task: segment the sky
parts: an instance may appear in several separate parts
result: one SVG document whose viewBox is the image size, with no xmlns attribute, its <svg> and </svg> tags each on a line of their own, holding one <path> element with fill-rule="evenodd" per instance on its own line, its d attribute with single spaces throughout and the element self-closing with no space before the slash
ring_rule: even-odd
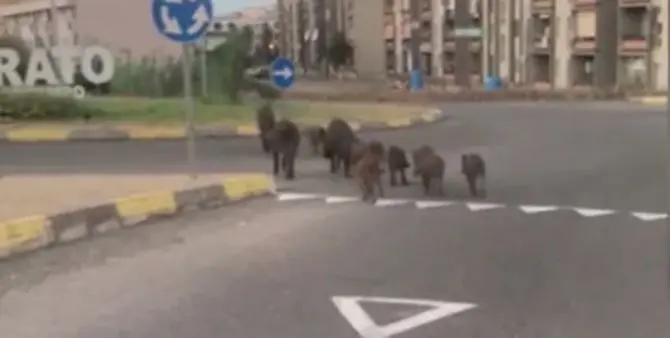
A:
<svg viewBox="0 0 670 338">
<path fill-rule="evenodd" d="M 216 14 L 223 14 L 249 7 L 262 6 L 271 4 L 276 2 L 276 0 L 214 0 L 214 9 Z"/>
</svg>

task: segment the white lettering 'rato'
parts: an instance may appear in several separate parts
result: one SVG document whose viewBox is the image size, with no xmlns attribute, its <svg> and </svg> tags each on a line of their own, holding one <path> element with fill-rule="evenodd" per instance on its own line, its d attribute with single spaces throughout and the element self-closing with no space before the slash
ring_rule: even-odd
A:
<svg viewBox="0 0 670 338">
<path fill-rule="evenodd" d="M 414 176 L 422 178 L 421 179 L 424 190 L 424 195 L 429 195 L 431 191 L 431 187 L 435 187 L 437 195 L 444 196 L 443 180 L 445 171 L 446 164 L 443 158 L 436 154 L 432 147 L 425 145 L 413 151 L 414 171 Z"/>
<path fill-rule="evenodd" d="M 476 153 L 468 153 L 466 154 L 462 154 L 461 159 L 461 173 L 465 176 L 471 196 L 476 197 L 486 197 L 486 165 L 483 157 Z"/>
</svg>

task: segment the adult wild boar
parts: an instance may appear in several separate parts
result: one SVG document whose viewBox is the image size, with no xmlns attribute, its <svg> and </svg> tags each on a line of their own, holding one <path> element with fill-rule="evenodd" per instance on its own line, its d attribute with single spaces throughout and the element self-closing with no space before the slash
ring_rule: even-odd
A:
<svg viewBox="0 0 670 338">
<path fill-rule="evenodd" d="M 486 197 L 486 185 L 485 181 L 486 175 L 486 165 L 482 156 L 476 153 L 467 153 L 461 155 L 461 173 L 465 176 L 471 196 L 474 197 L 480 197 L 479 191 L 481 193 L 481 197 Z M 478 184 L 479 181 L 482 184 Z"/>
<path fill-rule="evenodd" d="M 278 176 L 280 169 L 280 161 L 281 163 L 281 168 L 285 174 L 286 179 L 291 180 L 295 178 L 295 163 L 300 143 L 300 133 L 296 124 L 291 121 L 286 119 L 282 119 L 276 124 L 274 128 L 267 133 L 266 139 L 272 152 L 273 160 L 273 173 Z"/>
<path fill-rule="evenodd" d="M 257 127 L 259 131 L 259 137 L 261 141 L 261 145 L 264 152 L 269 153 L 271 152 L 270 146 L 268 140 L 268 134 L 275 126 L 276 122 L 273 109 L 270 103 L 266 103 L 257 109 L 256 114 L 256 119 Z"/>
<path fill-rule="evenodd" d="M 410 166 L 410 164 L 403 149 L 395 145 L 391 145 L 388 150 L 387 163 L 389 171 L 390 181 L 390 185 L 393 186 L 397 185 L 396 175 L 399 174 L 401 183 L 404 187 L 405 186 L 409 185 L 406 175 L 406 171 Z"/>
<path fill-rule="evenodd" d="M 353 130 L 347 122 L 338 118 L 332 119 L 326 129 L 323 146 L 323 157 L 330 159 L 330 173 L 336 173 L 339 169 L 341 162 L 344 167 L 344 177 L 351 177 L 350 173 L 351 159 L 351 152 L 352 146 L 357 139 L 353 131 Z"/>
<path fill-rule="evenodd" d="M 424 195 L 429 195 L 431 187 L 435 186 L 437 190 L 437 195 L 444 196 L 443 182 L 446 164 L 443 158 L 436 154 L 432 147 L 428 146 L 422 146 L 421 148 L 417 149 L 413 152 L 414 168 L 413 172 L 415 177 L 421 177 L 422 184 L 424 189 Z"/>
<path fill-rule="evenodd" d="M 365 201 L 371 200 L 373 203 L 377 199 L 374 192 L 375 185 L 378 187 L 379 197 L 384 197 L 384 191 L 381 182 L 381 175 L 384 171 L 381 167 L 382 161 L 382 157 L 371 151 L 366 151 L 362 157 L 354 164 L 354 173 L 358 180 L 359 187 L 362 193 L 362 200 Z"/>
<path fill-rule="evenodd" d="M 325 140 L 326 131 L 324 127 L 318 126 L 313 126 L 306 128 L 305 133 L 309 141 L 310 147 L 311 145 L 313 155 L 317 155 L 319 153 L 319 149 L 323 144 Z"/>
</svg>

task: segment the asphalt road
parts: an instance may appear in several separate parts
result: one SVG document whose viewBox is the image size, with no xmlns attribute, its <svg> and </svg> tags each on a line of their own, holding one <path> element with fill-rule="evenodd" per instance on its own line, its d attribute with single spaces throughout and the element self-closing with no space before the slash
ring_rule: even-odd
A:
<svg viewBox="0 0 670 338">
<path fill-rule="evenodd" d="M 358 203 L 327 204 L 323 200 L 279 201 L 270 198 L 142 227 L 0 263 L 0 332 L 6 337 L 124 337 L 297 337 L 352 338 L 358 335 L 333 304 L 333 296 L 385 297 L 471 303 L 476 307 L 402 333 L 397 337 L 471 337 L 558 338 L 663 337 L 669 332 L 668 263 L 664 222 L 640 222 L 622 211 L 663 211 L 667 201 L 664 186 L 665 119 L 660 110 L 618 104 L 582 105 L 455 105 L 446 107 L 454 117 L 440 124 L 398 132 L 383 132 L 368 136 L 410 147 L 430 143 L 451 160 L 462 151 L 476 149 L 490 162 L 489 202 L 612 208 L 622 213 L 588 218 L 568 210 L 528 215 L 512 207 L 472 212 L 462 204 L 425 210 L 409 205 L 374 207 Z M 0 165 L 7 172 L 95 172 L 179 171 L 181 145 L 172 142 L 57 145 L 0 145 L 3 156 Z M 268 160 L 258 156 L 258 144 L 252 140 L 206 141 L 200 147 L 202 171 L 269 169 Z M 284 189 L 333 195 L 355 195 L 352 184 L 326 174 L 326 163 L 305 155 L 297 182 L 282 182 Z M 369 303 L 363 307 L 380 325 L 411 316 L 415 309 Z M 451 200 L 464 199 L 464 184 L 452 163 L 447 183 Z M 393 197 L 415 199 L 422 197 L 417 185 L 391 191 Z"/>
</svg>

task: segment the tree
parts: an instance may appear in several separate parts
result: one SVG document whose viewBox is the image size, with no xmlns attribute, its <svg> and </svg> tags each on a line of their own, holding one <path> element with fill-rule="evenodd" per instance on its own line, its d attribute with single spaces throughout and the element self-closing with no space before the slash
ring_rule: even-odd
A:
<svg viewBox="0 0 670 338">
<path fill-rule="evenodd" d="M 328 53 L 331 65 L 337 72 L 343 66 L 349 64 L 353 61 L 353 54 L 354 50 L 352 45 L 351 45 L 343 32 L 337 32 L 333 37 Z"/>
</svg>

